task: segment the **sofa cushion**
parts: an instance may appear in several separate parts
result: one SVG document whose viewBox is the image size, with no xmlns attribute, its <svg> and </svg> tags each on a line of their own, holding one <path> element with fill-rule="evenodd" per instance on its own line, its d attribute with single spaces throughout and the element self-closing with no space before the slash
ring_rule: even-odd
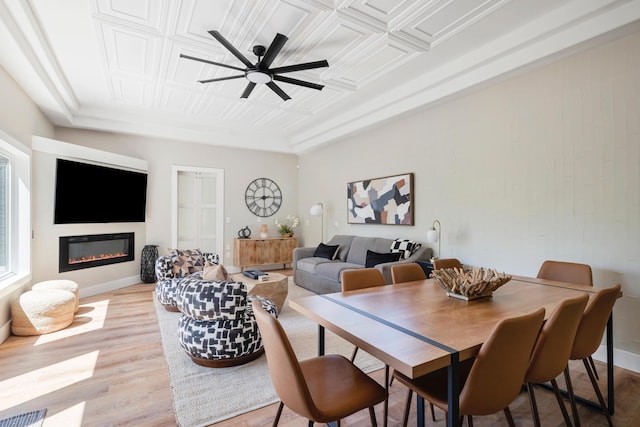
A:
<svg viewBox="0 0 640 427">
<path fill-rule="evenodd" d="M 327 245 L 320 243 L 316 249 L 314 253 L 314 257 L 320 257 L 325 258 L 330 260 L 334 260 L 338 253 L 339 245 Z"/>
<path fill-rule="evenodd" d="M 342 271 L 349 269 L 359 269 L 363 267 L 362 265 L 339 261 L 334 261 L 332 262 L 322 263 L 317 265 L 315 272 L 316 275 L 325 279 L 339 283 L 341 282 L 340 277 Z"/>
<path fill-rule="evenodd" d="M 390 239 L 370 237 L 363 237 L 357 236 L 353 238 L 346 261 L 352 263 L 358 264 L 363 267 L 366 263 L 367 250 L 369 250 L 380 253 L 384 253 L 389 252 L 392 240 Z"/>
<path fill-rule="evenodd" d="M 308 258 L 303 258 L 299 260 L 296 264 L 296 268 L 303 271 L 313 274 L 315 274 L 316 268 L 317 265 L 325 263 L 331 263 L 330 259 L 319 257 L 306 257 Z"/>
<path fill-rule="evenodd" d="M 348 253 L 350 249 L 351 244 L 355 236 L 349 235 L 334 235 L 327 244 L 332 245 L 339 245 L 338 255 L 336 259 L 343 261 L 347 260 Z"/>
<path fill-rule="evenodd" d="M 399 260 L 402 254 L 398 252 L 394 253 L 390 252 L 380 253 L 369 250 L 367 250 L 367 254 L 365 266 L 367 268 L 371 268 L 379 264 L 389 262 L 394 262 Z"/>
</svg>

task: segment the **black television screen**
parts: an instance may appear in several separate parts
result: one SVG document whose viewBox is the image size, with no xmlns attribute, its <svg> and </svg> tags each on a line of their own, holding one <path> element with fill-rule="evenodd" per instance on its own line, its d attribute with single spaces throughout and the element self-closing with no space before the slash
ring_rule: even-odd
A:
<svg viewBox="0 0 640 427">
<path fill-rule="evenodd" d="M 57 159 L 54 216 L 54 224 L 91 223 L 130 222 L 145 222 L 146 204 L 147 173 L 145 173 L 61 159 Z"/>
</svg>

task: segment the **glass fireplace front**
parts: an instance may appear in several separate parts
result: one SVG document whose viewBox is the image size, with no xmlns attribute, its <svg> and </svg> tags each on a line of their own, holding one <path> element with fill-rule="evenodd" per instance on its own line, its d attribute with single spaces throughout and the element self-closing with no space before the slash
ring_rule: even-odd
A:
<svg viewBox="0 0 640 427">
<path fill-rule="evenodd" d="M 59 238 L 59 272 L 63 272 L 129 261 L 134 261 L 134 233 L 117 233 L 115 234 L 85 235 L 79 236 L 63 236 Z"/>
</svg>

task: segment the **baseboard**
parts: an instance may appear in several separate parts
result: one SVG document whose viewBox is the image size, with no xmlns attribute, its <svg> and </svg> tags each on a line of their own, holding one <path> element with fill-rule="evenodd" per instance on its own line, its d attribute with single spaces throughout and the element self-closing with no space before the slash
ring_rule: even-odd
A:
<svg viewBox="0 0 640 427">
<path fill-rule="evenodd" d="M 640 373 L 640 355 L 626 351 L 617 349 L 614 349 L 613 355 L 614 359 L 614 365 L 621 368 L 638 373 Z M 598 350 L 593 354 L 593 359 L 606 363 L 606 346 L 600 346 Z"/>
<path fill-rule="evenodd" d="M 103 283 L 88 287 L 80 288 L 79 291 L 79 297 L 82 298 L 93 296 L 103 293 L 112 291 L 123 288 L 129 286 L 141 283 L 141 280 L 139 276 L 133 276 L 131 277 L 125 278 L 110 282 Z"/>
</svg>

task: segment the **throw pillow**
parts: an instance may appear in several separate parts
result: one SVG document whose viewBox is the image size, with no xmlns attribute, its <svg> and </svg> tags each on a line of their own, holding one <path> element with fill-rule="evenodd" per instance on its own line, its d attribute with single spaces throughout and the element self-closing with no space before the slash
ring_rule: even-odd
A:
<svg viewBox="0 0 640 427">
<path fill-rule="evenodd" d="M 327 245 L 320 243 L 316 249 L 314 253 L 314 257 L 320 257 L 325 258 L 333 261 L 336 257 L 339 249 L 339 245 Z"/>
<path fill-rule="evenodd" d="M 421 247 L 421 243 L 406 239 L 395 239 L 391 245 L 390 252 L 395 253 L 400 253 L 402 259 L 406 259 L 410 257 L 415 251 Z"/>
<path fill-rule="evenodd" d="M 198 249 L 187 250 L 169 249 L 170 256 L 173 264 L 173 272 L 176 277 L 184 277 L 198 271 L 202 271 L 204 264 L 204 260 L 202 252 Z"/>
<path fill-rule="evenodd" d="M 219 264 L 215 264 L 207 262 L 203 269 L 203 279 L 209 281 L 231 281 L 233 280 L 231 276 L 223 265 Z"/>
<path fill-rule="evenodd" d="M 376 265 L 381 263 L 394 262 L 399 260 L 402 254 L 398 252 L 396 253 L 389 252 L 387 253 L 380 253 L 369 250 L 367 250 L 366 260 L 365 265 L 366 268 L 370 268 Z"/>
</svg>

